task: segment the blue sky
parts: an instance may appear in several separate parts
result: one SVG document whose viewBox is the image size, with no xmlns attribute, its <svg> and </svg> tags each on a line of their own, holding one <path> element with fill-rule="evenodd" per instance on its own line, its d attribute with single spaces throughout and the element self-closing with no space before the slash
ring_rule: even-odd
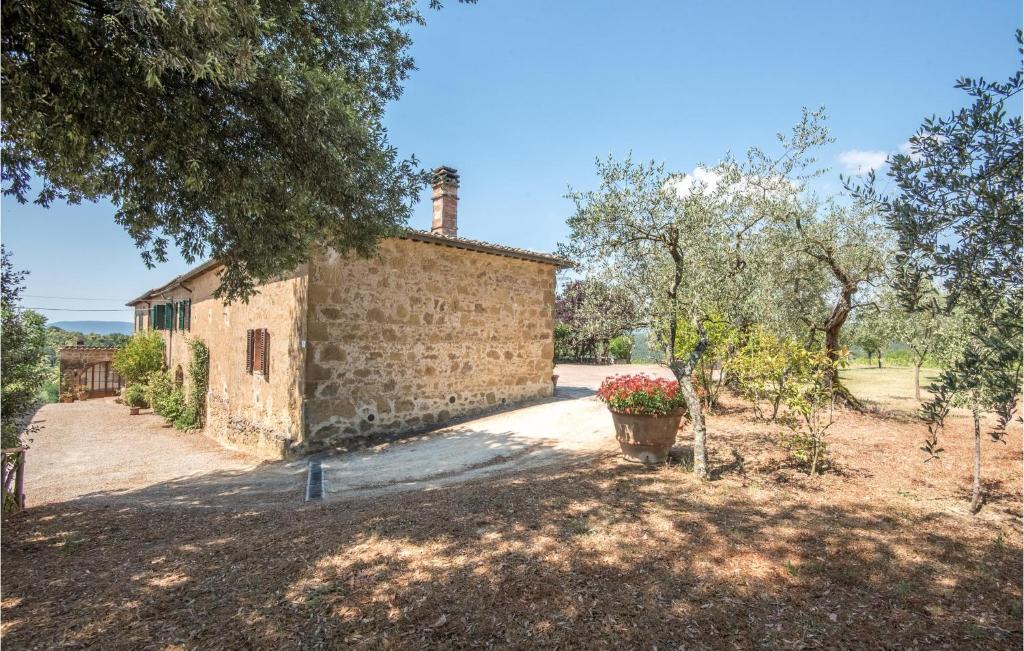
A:
<svg viewBox="0 0 1024 651">
<path fill-rule="evenodd" d="M 572 207 L 563 197 L 568 186 L 583 188 L 595 185 L 594 157 L 612 154 L 664 161 L 672 170 L 689 171 L 700 162 L 713 163 L 729 150 L 739 153 L 752 144 L 771 146 L 775 132 L 787 129 L 799 118 L 801 107 L 825 105 L 836 142 L 823 152 L 822 162 L 833 168 L 818 190 L 839 191 L 838 173 L 852 171 L 843 164 L 870 161 L 899 148 L 925 117 L 962 106 L 966 97 L 951 86 L 960 75 L 1003 79 L 1011 74 L 1018 56 L 1012 32 L 1022 23 L 1021 2 L 697 2 L 484 0 L 468 6 L 449 0 L 442 12 L 426 11 L 428 26 L 413 29 L 416 65 L 402 99 L 391 106 L 386 121 L 392 141 L 404 155 L 416 154 L 423 166 L 452 165 L 461 171 L 459 235 L 538 250 L 552 250 L 567 232 L 564 222 Z M 108 203 L 40 208 L 2 199 L 2 236 L 18 267 L 30 269 L 24 305 L 77 310 L 44 312 L 50 319 L 131 320 L 130 312 L 92 312 L 114 307 L 188 268 L 178 256 L 152 270 L 146 269 L 130 239 L 112 220 L 113 207 Z M 424 191 L 410 225 L 429 228 L 429 195 Z"/>
</svg>

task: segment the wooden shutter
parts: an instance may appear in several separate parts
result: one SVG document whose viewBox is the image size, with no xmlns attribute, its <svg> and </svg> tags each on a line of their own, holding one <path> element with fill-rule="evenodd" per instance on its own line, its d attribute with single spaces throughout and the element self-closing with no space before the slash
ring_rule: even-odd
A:
<svg viewBox="0 0 1024 651">
<path fill-rule="evenodd" d="M 254 330 L 250 329 L 246 332 L 247 341 L 246 342 L 246 372 L 250 374 L 253 372 L 254 336 Z"/>
<path fill-rule="evenodd" d="M 156 313 L 156 306 L 151 306 L 149 310 L 149 329 L 152 330 L 157 328 Z"/>
<path fill-rule="evenodd" d="M 188 299 L 185 303 L 185 321 L 184 325 L 185 329 L 190 331 L 191 321 L 191 299 Z"/>
<path fill-rule="evenodd" d="M 261 335 L 260 352 L 260 365 L 261 371 L 266 378 L 268 376 L 269 366 L 269 333 L 267 329 L 260 330 Z"/>
<path fill-rule="evenodd" d="M 174 322 L 173 319 L 173 303 L 167 303 L 165 306 L 165 329 L 172 330 Z"/>
</svg>

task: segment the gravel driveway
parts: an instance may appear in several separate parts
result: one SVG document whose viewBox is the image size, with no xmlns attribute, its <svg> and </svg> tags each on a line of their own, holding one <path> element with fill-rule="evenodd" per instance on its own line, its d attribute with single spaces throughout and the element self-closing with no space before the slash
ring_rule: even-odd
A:
<svg viewBox="0 0 1024 651">
<path fill-rule="evenodd" d="M 39 429 L 32 438 L 26 464 L 26 494 L 28 506 L 72 500 L 134 505 L 240 509 L 273 504 L 301 504 L 305 492 L 308 458 L 300 458 L 286 462 L 266 463 L 226 449 L 201 434 L 178 432 L 150 413 L 129 417 L 127 408 L 109 398 L 64 404 L 47 404 L 32 419 Z M 558 394 L 552 399 L 370 449 L 340 454 L 317 455 L 322 460 L 327 500 L 346 500 L 390 492 L 422 489 L 545 465 L 570 463 L 617 450 L 610 417 L 593 392 L 608 375 L 643 372 L 671 378 L 665 367 L 633 365 L 606 366 L 562 365 L 556 368 L 559 377 Z"/>
<path fill-rule="evenodd" d="M 72 500 L 96 500 L 158 505 L 229 506 L 258 494 L 262 498 L 296 498 L 301 495 L 306 463 L 264 464 L 243 454 L 228 450 L 201 434 L 180 432 L 164 425 L 162 418 L 147 412 L 131 417 L 126 407 L 114 402 L 114 397 L 75 402 L 44 405 L 34 416 L 33 423 L 40 428 L 31 438 L 26 465 L 26 499 L 28 506 Z"/>
<path fill-rule="evenodd" d="M 340 501 L 369 497 L 385 493 L 436 488 L 440 486 L 547 465 L 567 465 L 618 451 L 611 417 L 606 408 L 594 395 L 602 380 L 611 375 L 643 372 L 660 377 L 672 378 L 667 368 L 651 365 L 559 365 L 554 372 L 560 376 L 555 397 L 530 405 L 360 451 L 321 457 L 326 500 Z"/>
</svg>

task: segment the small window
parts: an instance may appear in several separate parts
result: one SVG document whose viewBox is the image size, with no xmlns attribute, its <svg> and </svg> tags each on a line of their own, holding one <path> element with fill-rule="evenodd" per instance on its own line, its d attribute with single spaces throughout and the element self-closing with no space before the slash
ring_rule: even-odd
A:
<svg viewBox="0 0 1024 651">
<path fill-rule="evenodd" d="M 249 329 L 247 332 L 246 372 L 250 374 L 257 374 L 262 375 L 266 378 L 269 374 L 269 334 L 267 329 Z"/>
</svg>

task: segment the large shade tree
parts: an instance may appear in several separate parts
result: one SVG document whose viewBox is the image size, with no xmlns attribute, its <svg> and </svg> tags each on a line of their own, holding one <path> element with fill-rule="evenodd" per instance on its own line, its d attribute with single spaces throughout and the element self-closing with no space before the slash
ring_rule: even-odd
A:
<svg viewBox="0 0 1024 651">
<path fill-rule="evenodd" d="M 895 286 L 907 310 L 971 315 L 964 325 L 963 346 L 931 388 L 934 399 L 923 408 L 931 433 L 925 448 L 933 455 L 940 451 L 938 437 L 950 405 L 959 403 L 972 410 L 974 426 L 974 480 L 971 507 L 975 512 L 981 508 L 981 414 L 989 410 L 999 417 L 992 437 L 1000 438 L 1013 414 L 1021 389 L 1023 272 L 1022 203 L 1024 199 L 1022 117 L 1008 113 L 1009 103 L 1022 92 L 1022 72 L 1018 55 L 1016 72 L 1004 83 L 962 77 L 955 85 L 971 98 L 971 104 L 943 118 L 928 118 L 910 139 L 908 151 L 890 157 L 887 174 L 896 190 L 889 196 L 878 189 L 873 174 L 863 186 L 847 182 L 858 198 L 882 215 L 896 235 L 899 251 Z M 940 302 L 928 300 L 932 287 L 941 287 L 947 300 Z M 1016 33 L 1020 55 L 1021 30 Z"/>
<path fill-rule="evenodd" d="M 321 0 L 299 3 L 282 0 L 137 1 L 133 0 L 23 0 L 2 4 L 2 120 L 4 193 L 46 206 L 59 199 L 74 203 L 108 197 L 116 206 L 115 218 L 132 236 L 147 264 L 163 261 L 172 245 L 190 262 L 209 254 L 226 264 L 219 291 L 227 298 L 246 297 L 256 283 L 290 270 L 307 258 L 311 242 L 324 243 L 341 251 L 370 252 L 380 237 L 405 224 L 423 178 L 414 160 L 400 159 L 381 122 L 386 103 L 400 97 L 402 82 L 413 68 L 406 28 L 424 20 L 409 0 Z"/>
</svg>

